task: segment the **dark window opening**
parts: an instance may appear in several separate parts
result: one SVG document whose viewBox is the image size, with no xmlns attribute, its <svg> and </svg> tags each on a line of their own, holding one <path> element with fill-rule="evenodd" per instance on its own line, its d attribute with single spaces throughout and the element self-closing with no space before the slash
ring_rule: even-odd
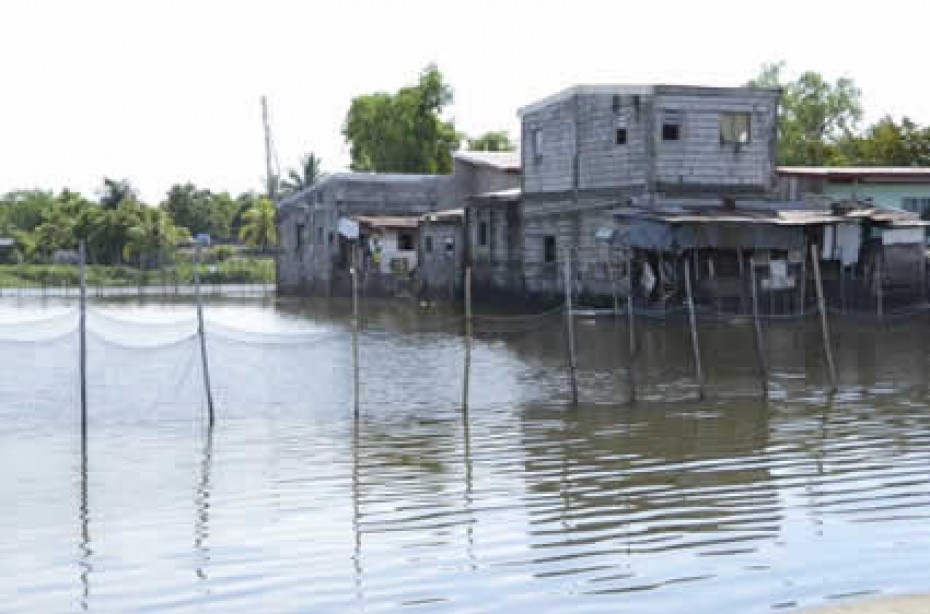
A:
<svg viewBox="0 0 930 614">
<path fill-rule="evenodd" d="M 305 225 L 303 224 L 296 224 L 296 250 L 299 251 L 303 248 L 303 240 Z"/>
<path fill-rule="evenodd" d="M 323 194 L 322 190 L 317 192 L 316 196 L 316 200 L 319 205 L 323 202 Z"/>
<path fill-rule="evenodd" d="M 318 243 L 322 243 L 323 239 L 323 228 L 321 227 L 317 227 L 317 241 Z"/>
<path fill-rule="evenodd" d="M 532 149 L 535 161 L 540 161 L 542 157 L 543 136 L 542 129 L 536 128 L 531 131 L 532 141 Z"/>
<path fill-rule="evenodd" d="M 676 123 L 663 123 L 662 128 L 662 141 L 676 141 L 680 140 L 680 125 Z"/>
<path fill-rule="evenodd" d="M 433 249 L 433 237 L 429 236 L 427 236 L 424 240 L 424 246 L 425 252 L 430 253 L 432 253 Z"/>
<path fill-rule="evenodd" d="M 615 141 L 617 145 L 625 145 L 627 142 L 627 128 L 616 128 Z"/>
<path fill-rule="evenodd" d="M 333 244 L 334 240 L 335 237 L 333 232 L 331 230 L 328 234 L 328 244 L 331 245 Z"/>
<path fill-rule="evenodd" d="M 544 263 L 552 263 L 556 262 L 556 240 L 554 236 L 544 236 Z"/>
<path fill-rule="evenodd" d="M 481 246 L 486 246 L 488 243 L 488 226 L 487 222 L 480 222 L 478 229 L 478 244 Z"/>
<path fill-rule="evenodd" d="M 413 234 L 407 232 L 403 232 L 398 234 L 397 242 L 398 246 L 398 250 L 403 251 L 412 251 L 414 248 Z"/>
<path fill-rule="evenodd" d="M 612 109 L 614 113 L 620 112 L 621 104 L 621 96 L 616 94 L 612 96 Z"/>
</svg>

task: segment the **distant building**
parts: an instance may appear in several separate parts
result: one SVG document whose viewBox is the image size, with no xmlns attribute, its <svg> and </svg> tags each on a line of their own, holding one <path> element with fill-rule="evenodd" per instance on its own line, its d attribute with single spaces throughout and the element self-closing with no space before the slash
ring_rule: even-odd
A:
<svg viewBox="0 0 930 614">
<path fill-rule="evenodd" d="M 924 219 L 930 219 L 930 168 L 924 167 L 778 167 L 779 193 L 787 199 L 826 203 L 845 201 L 867 201 L 877 206 L 901 209 L 916 213 Z"/>
<path fill-rule="evenodd" d="M 409 286 L 410 276 L 417 267 L 418 224 L 420 216 L 453 205 L 451 179 L 447 176 L 348 172 L 329 175 L 312 187 L 282 200 L 279 204 L 279 228 L 278 283 L 281 293 L 311 293 L 316 294 L 347 293 L 353 246 L 358 239 L 360 265 L 365 279 L 372 286 L 392 291 L 401 286 Z M 345 228 L 356 228 L 359 236 L 347 236 Z"/>
</svg>

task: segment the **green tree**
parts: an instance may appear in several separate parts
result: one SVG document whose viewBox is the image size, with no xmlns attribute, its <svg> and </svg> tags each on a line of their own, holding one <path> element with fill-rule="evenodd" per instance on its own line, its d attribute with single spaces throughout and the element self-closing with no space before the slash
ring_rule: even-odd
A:
<svg viewBox="0 0 930 614">
<path fill-rule="evenodd" d="M 241 240 L 252 248 L 263 251 L 277 244 L 276 215 L 277 211 L 273 203 L 268 198 L 260 198 L 243 216 L 244 222 L 239 235 Z"/>
<path fill-rule="evenodd" d="M 383 92 L 359 96 L 352 100 L 342 131 L 350 147 L 352 169 L 364 171 L 414 173 L 449 173 L 452 167 L 452 152 L 458 147 L 460 139 L 453 122 L 441 119 L 442 112 L 453 100 L 452 90 L 435 65 L 429 65 L 421 73 L 417 85 L 402 88 L 393 94 Z"/>
<path fill-rule="evenodd" d="M 886 116 L 866 129 L 862 135 L 853 135 L 843 140 L 838 146 L 837 163 L 854 166 L 930 166 L 930 128 L 920 126 L 905 116 L 899 123 L 890 116 Z"/>
<path fill-rule="evenodd" d="M 284 195 L 288 195 L 296 193 L 311 187 L 317 183 L 323 176 L 322 167 L 322 159 L 313 153 L 309 153 L 301 158 L 299 167 L 288 171 L 287 177 L 281 182 L 281 188 Z"/>
<path fill-rule="evenodd" d="M 508 152 L 516 150 L 516 146 L 511 141 L 506 131 L 489 131 L 477 137 L 468 139 L 467 144 L 469 150 L 474 151 L 501 152 Z"/>
<path fill-rule="evenodd" d="M 782 95 L 779 110 L 778 134 L 779 142 L 779 163 L 787 165 L 807 165 L 816 166 L 835 163 L 839 156 L 838 145 L 854 134 L 862 114 L 860 91 L 852 80 L 844 77 L 832 83 L 816 72 L 806 71 L 793 81 L 784 80 L 784 62 L 764 65 L 758 77 L 749 81 L 748 86 L 782 88 Z"/>
<path fill-rule="evenodd" d="M 103 180 L 103 185 L 98 191 L 98 196 L 101 206 L 107 209 L 114 209 L 120 206 L 123 202 L 131 200 L 134 201 L 138 199 L 138 192 L 127 179 L 120 180 L 116 180 L 105 177 Z"/>
<path fill-rule="evenodd" d="M 179 229 L 172 221 L 169 215 L 161 209 L 147 207 L 140 211 L 136 223 L 128 228 L 126 242 L 123 247 L 123 255 L 126 260 L 134 261 L 141 266 L 159 266 L 163 264 L 181 240 L 190 238 L 186 229 Z"/>
</svg>

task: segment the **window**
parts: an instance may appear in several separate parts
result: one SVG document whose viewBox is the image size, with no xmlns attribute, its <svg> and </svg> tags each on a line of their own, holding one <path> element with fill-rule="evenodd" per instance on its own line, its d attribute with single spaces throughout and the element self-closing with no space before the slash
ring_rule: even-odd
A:
<svg viewBox="0 0 930 614">
<path fill-rule="evenodd" d="M 481 246 L 486 246 L 488 243 L 488 223 L 484 221 L 479 223 L 478 232 L 478 244 Z"/>
<path fill-rule="evenodd" d="M 664 111 L 663 114 L 661 128 L 661 136 L 663 141 L 679 141 L 681 138 L 681 126 L 682 122 L 681 113 L 677 111 Z"/>
<path fill-rule="evenodd" d="M 541 128 L 534 128 L 531 133 L 532 143 L 532 150 L 535 162 L 541 160 L 542 156 L 543 135 Z"/>
<path fill-rule="evenodd" d="M 926 220 L 930 220 L 930 197 L 902 197 L 901 202 L 902 208 L 908 211 L 916 213 L 920 215 L 921 219 Z"/>
<path fill-rule="evenodd" d="M 398 234 L 397 243 L 398 247 L 396 248 L 400 251 L 410 251 L 414 250 L 414 244 L 413 235 L 408 232 L 402 232 Z"/>
<path fill-rule="evenodd" d="M 615 139 L 615 143 L 618 145 L 623 145 L 627 144 L 627 129 L 624 125 L 616 128 Z"/>
<path fill-rule="evenodd" d="M 432 253 L 433 249 L 433 236 L 427 236 L 424 240 L 424 250 L 428 253 Z"/>
<path fill-rule="evenodd" d="M 317 241 L 318 243 L 322 243 L 323 239 L 323 228 L 319 226 L 317 228 Z"/>
<path fill-rule="evenodd" d="M 316 200 L 318 204 L 322 204 L 323 202 L 323 191 L 321 190 L 317 192 L 316 196 Z"/>
<path fill-rule="evenodd" d="M 552 263 L 556 262 L 556 240 L 554 236 L 549 235 L 544 237 L 543 239 L 544 263 Z"/>
<path fill-rule="evenodd" d="M 741 112 L 725 112 L 720 114 L 720 144 L 746 144 L 750 142 L 751 134 L 751 119 L 749 113 Z"/>
<path fill-rule="evenodd" d="M 451 237 L 446 237 L 444 240 L 445 251 L 447 255 L 452 255 L 454 252 L 454 239 Z"/>
<path fill-rule="evenodd" d="M 617 114 L 621 108 L 621 99 L 620 95 L 616 94 L 612 96 L 612 111 Z"/>
<path fill-rule="evenodd" d="M 334 243 L 334 239 L 335 237 L 334 232 L 330 231 L 328 234 L 328 244 L 331 245 Z"/>
<path fill-rule="evenodd" d="M 300 251 L 303 246 L 303 240 L 305 225 L 301 223 L 296 225 L 296 240 L 295 247 L 296 251 Z"/>
</svg>

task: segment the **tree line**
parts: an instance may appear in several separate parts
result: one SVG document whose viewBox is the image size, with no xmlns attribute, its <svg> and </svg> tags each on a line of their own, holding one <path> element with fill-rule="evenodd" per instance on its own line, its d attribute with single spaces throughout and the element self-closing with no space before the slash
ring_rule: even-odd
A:
<svg viewBox="0 0 930 614">
<path fill-rule="evenodd" d="M 930 166 L 930 127 L 921 125 L 906 116 L 899 119 L 886 115 L 872 124 L 862 125 L 863 109 L 861 102 L 861 91 L 852 78 L 842 77 L 832 81 L 815 71 L 805 71 L 792 80 L 785 77 L 785 62 L 764 65 L 757 76 L 748 82 L 748 86 L 781 88 L 782 92 L 779 109 L 778 136 L 778 160 L 781 165 L 805 166 Z"/>
<path fill-rule="evenodd" d="M 109 265 L 128 264 L 144 267 L 160 266 L 169 260 L 177 247 L 202 233 L 209 234 L 213 240 L 222 243 L 242 242 L 257 251 L 265 251 L 276 243 L 275 207 L 268 199 L 249 191 L 234 197 L 225 192 L 214 192 L 186 183 L 172 186 L 163 201 L 154 207 L 142 202 L 137 191 L 128 181 L 105 179 L 94 200 L 67 189 L 57 193 L 43 190 L 22 190 L 0 195 L 0 237 L 15 239 L 13 260 L 36 263 L 50 263 L 57 255 L 73 253 L 81 239 L 86 242 L 89 263 Z"/>
</svg>

